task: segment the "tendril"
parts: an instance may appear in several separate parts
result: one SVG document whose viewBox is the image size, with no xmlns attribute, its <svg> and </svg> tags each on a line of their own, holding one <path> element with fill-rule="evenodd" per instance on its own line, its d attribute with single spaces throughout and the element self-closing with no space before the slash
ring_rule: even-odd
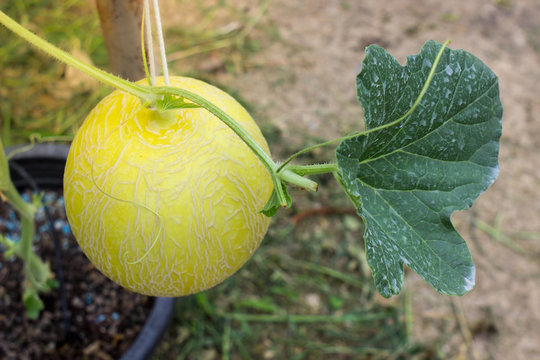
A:
<svg viewBox="0 0 540 360">
<path fill-rule="evenodd" d="M 97 184 L 94 174 L 94 167 L 96 158 L 98 153 L 103 147 L 105 143 L 112 134 L 117 131 L 128 122 L 128 120 L 124 120 L 107 134 L 98 145 L 98 147 L 93 156 L 91 162 L 91 172 L 90 176 L 93 184 L 97 189 L 100 192 L 106 197 L 119 202 L 132 205 L 150 212 L 152 214 L 156 217 L 159 229 L 155 237 L 150 246 L 141 257 L 133 261 L 129 261 L 127 251 L 122 255 L 129 265 L 133 265 L 139 263 L 145 259 L 154 248 L 163 232 L 164 225 L 162 216 L 156 211 L 143 204 L 133 201 L 119 198 L 107 192 Z"/>
</svg>

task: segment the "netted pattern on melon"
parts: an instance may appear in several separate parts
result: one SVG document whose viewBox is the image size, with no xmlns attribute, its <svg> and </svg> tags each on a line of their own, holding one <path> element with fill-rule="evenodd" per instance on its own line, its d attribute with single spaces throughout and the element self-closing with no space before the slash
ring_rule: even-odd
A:
<svg viewBox="0 0 540 360">
<path fill-rule="evenodd" d="M 115 281 L 134 291 L 159 296 L 176 296 L 192 293 L 215 285 L 237 270 L 257 249 L 268 227 L 269 220 L 259 212 L 270 196 L 272 182 L 266 168 L 245 144 L 224 124 L 204 109 L 179 109 L 179 120 L 172 125 L 161 129 L 153 125 L 149 110 L 141 110 L 138 100 L 131 95 L 115 92 L 101 102 L 88 117 L 74 140 L 66 168 L 65 183 L 66 208 L 73 231 L 83 250 L 102 272 Z M 172 85 L 203 94 L 205 98 L 221 107 L 240 123 L 263 148 L 268 148 L 257 126 L 241 106 L 226 94 L 218 89 L 192 79 L 172 78 Z M 154 242 L 155 247 L 148 251 Z"/>
</svg>

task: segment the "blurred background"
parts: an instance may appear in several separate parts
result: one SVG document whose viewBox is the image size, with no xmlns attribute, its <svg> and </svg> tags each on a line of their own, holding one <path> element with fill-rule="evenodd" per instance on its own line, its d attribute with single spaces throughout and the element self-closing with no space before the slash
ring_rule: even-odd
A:
<svg viewBox="0 0 540 360">
<path fill-rule="evenodd" d="M 504 112 L 500 179 L 477 201 L 471 210 L 454 214 L 453 221 L 470 246 L 477 268 L 476 288 L 461 298 L 439 295 L 412 272 L 407 272 L 403 293 L 389 300 L 377 295 L 365 260 L 362 223 L 331 176 L 317 178 L 321 186 L 317 195 L 293 190 L 294 206 L 275 217 L 263 245 L 244 268 L 220 286 L 200 294 L 180 299 L 168 330 L 153 359 L 535 359 L 540 353 L 540 203 L 537 193 L 540 182 L 540 128 L 537 116 L 540 112 L 540 3 L 536 0 L 419 0 L 415 1 L 335 0 L 160 0 L 170 73 L 200 78 L 221 87 L 237 98 L 259 123 L 276 159 L 283 159 L 301 148 L 363 128 L 362 111 L 356 100 L 355 81 L 367 44 L 382 45 L 404 65 L 407 55 L 417 53 L 427 39 L 452 40 L 450 47 L 468 50 L 485 62 L 499 77 Z M 4 28 L 0 28 L 0 127 L 4 146 L 27 142 L 31 135 L 71 137 L 90 109 L 111 90 L 38 52 Z M 0 9 L 49 41 L 104 69 L 109 63 L 95 2 L 44 0 L 3 0 Z M 318 162 L 332 160 L 333 148 L 323 148 L 307 155 L 299 161 Z"/>
</svg>

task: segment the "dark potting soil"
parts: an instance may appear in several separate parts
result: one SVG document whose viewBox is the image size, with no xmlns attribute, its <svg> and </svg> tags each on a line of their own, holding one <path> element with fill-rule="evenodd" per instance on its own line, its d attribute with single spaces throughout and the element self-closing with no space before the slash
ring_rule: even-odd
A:
<svg viewBox="0 0 540 360">
<path fill-rule="evenodd" d="M 65 280 L 65 291 L 67 302 L 67 313 L 62 310 L 60 289 L 53 289 L 50 293 L 40 295 L 45 307 L 37 320 L 31 320 L 26 317 L 22 297 L 23 269 L 20 259 L 6 259 L 0 248 L 0 360 L 93 359 L 107 360 L 119 358 L 133 342 L 141 329 L 150 311 L 153 302 L 152 298 L 129 292 L 111 281 L 94 268 L 77 245 L 69 229 L 65 215 L 63 199 L 58 192 L 47 192 L 44 200 L 51 214 L 61 247 L 63 273 Z M 49 264 L 53 272 L 57 275 L 58 271 L 55 261 L 55 245 L 49 232 L 46 214 L 41 209 L 36 218 L 36 238 L 34 244 L 37 254 Z M 18 236 L 18 220 L 13 211 L 4 204 L 0 203 L 0 233 L 15 240 Z M 24 196 L 31 197 L 28 191 Z"/>
</svg>

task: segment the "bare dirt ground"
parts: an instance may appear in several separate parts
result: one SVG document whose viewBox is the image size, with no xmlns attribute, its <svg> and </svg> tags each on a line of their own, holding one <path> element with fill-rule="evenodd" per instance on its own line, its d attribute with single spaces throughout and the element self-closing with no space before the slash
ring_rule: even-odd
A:
<svg viewBox="0 0 540 360">
<path fill-rule="evenodd" d="M 475 204 L 472 210 L 454 214 L 454 224 L 468 242 L 477 266 L 476 288 L 461 299 L 439 295 L 412 273 L 408 274 L 405 286 L 413 295 L 413 334 L 417 340 L 425 343 L 438 342 L 442 351 L 438 358 L 467 359 L 537 359 L 540 355 L 540 202 L 536 192 L 540 184 L 540 127 L 536 114 L 540 113 L 540 4 L 537 0 L 419 0 L 415 1 L 335 0 L 272 0 L 262 21 L 264 30 L 257 29 L 250 34 L 262 47 L 246 59 L 243 71 L 217 71 L 214 78 L 219 84 L 225 84 L 253 107 L 254 117 L 259 121 L 268 122 L 279 128 L 287 148 L 301 147 L 307 138 L 332 139 L 362 127 L 362 112 L 356 100 L 355 76 L 359 72 L 365 46 L 375 43 L 384 47 L 404 65 L 406 55 L 417 53 L 427 39 L 452 40 L 450 47 L 464 49 L 473 53 L 487 64 L 499 77 L 504 112 L 500 159 L 501 172 L 497 181 Z M 189 5 L 170 2 L 165 23 L 189 22 Z M 222 65 L 222 60 L 211 57 L 194 66 L 203 72 Z M 187 60 L 174 63 L 178 73 L 193 66 L 193 62 Z M 245 0 L 228 1 L 237 8 L 252 7 L 255 3 Z M 515 251 L 500 242 L 506 239 L 521 247 Z M 478 221 L 491 226 L 492 235 L 483 230 Z M 534 233 L 528 240 L 519 235 L 524 232 Z M 274 148 L 274 154 L 283 150 Z"/>
<path fill-rule="evenodd" d="M 540 110 L 539 90 L 540 85 L 540 3 L 536 0 L 420 0 L 414 1 L 388 0 L 341 1 L 313 0 L 295 1 L 275 0 L 270 2 L 265 21 L 276 29 L 277 38 L 271 38 L 268 33 L 255 31 L 253 35 L 263 47 L 247 61 L 246 69 L 241 73 L 222 72 L 217 75 L 218 81 L 227 85 L 255 108 L 255 117 L 268 119 L 281 130 L 288 143 L 300 143 L 304 137 L 331 139 L 360 128 L 362 111 L 356 101 L 355 77 L 359 70 L 365 46 L 374 43 L 382 45 L 403 64 L 407 54 L 416 54 L 426 40 L 452 40 L 451 47 L 468 50 L 484 61 L 499 77 L 504 113 L 500 160 L 501 172 L 497 181 L 476 203 L 472 210 L 454 215 L 454 223 L 470 245 L 477 267 L 477 284 L 474 290 L 460 299 L 438 295 L 414 274 L 409 274 L 405 285 L 413 294 L 414 337 L 422 342 L 441 341 L 444 358 L 469 359 L 532 359 L 540 357 L 540 268 L 539 264 L 540 202 L 537 193 L 540 182 L 540 126 L 536 117 Z M 518 254 L 472 223 L 475 219 L 494 226 L 497 218 L 502 219 L 498 230 L 523 247 L 530 258 Z M 535 232 L 536 239 L 518 239 L 517 232 Z"/>
</svg>

